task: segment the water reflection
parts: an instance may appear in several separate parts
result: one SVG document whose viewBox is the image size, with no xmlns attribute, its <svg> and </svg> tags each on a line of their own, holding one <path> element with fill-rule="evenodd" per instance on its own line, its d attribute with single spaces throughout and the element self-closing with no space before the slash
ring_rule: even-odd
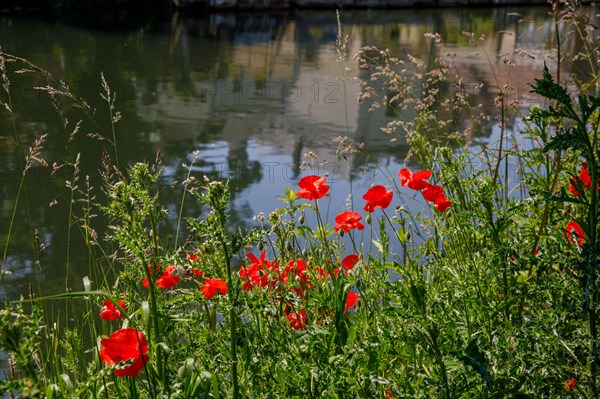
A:
<svg viewBox="0 0 600 399">
<path fill-rule="evenodd" d="M 343 13 L 343 25 L 349 40 L 345 61 L 339 61 L 335 45 L 337 24 L 334 12 L 208 14 L 197 16 L 174 14 L 137 20 L 133 27 L 95 25 L 92 29 L 80 22 L 35 19 L 0 13 L 1 49 L 31 60 L 68 84 L 73 92 L 88 99 L 96 110 L 93 124 L 65 101 L 56 104 L 68 121 L 66 127 L 45 94 L 32 88 L 47 83 L 38 76 L 11 75 L 11 99 L 19 141 L 24 149 L 43 133 L 50 135 L 43 153 L 49 163 L 73 160 L 81 152 L 81 176 L 89 175 L 98 201 L 104 200 L 97 181 L 103 147 L 113 154 L 111 146 L 86 136 L 93 132 L 111 138 L 107 104 L 100 99 L 102 72 L 117 95 L 117 107 L 124 116 L 116 126 L 121 167 L 139 160 L 153 160 L 160 149 L 165 167 L 163 198 L 171 206 L 165 229 L 168 233 L 174 229 L 182 187 L 168 188 L 173 180 L 183 181 L 186 172 L 180 163 L 189 161 L 193 150 L 200 149 L 202 158 L 193 174 L 230 179 L 234 198 L 233 221 L 239 225 L 251 223 L 252 214 L 268 212 L 281 203 L 274 197 L 296 183 L 301 174 L 329 172 L 335 181 L 329 207 L 331 218 L 347 203 L 350 179 L 356 192 L 365 192 L 374 178 L 381 183 L 400 168 L 408 150 L 402 136 L 392 143 L 379 129 L 393 118 L 413 119 L 414 113 L 392 114 L 382 108 L 368 113 L 369 104 L 355 101 L 359 93 L 358 80 L 370 77 L 351 57 L 364 45 L 386 46 L 397 57 L 415 56 L 431 66 L 436 56 L 450 58 L 477 103 L 489 115 L 497 113 L 491 99 L 504 84 L 515 88 L 511 95 L 526 108 L 537 101 L 528 95 L 527 84 L 540 75 L 540 66 L 553 55 L 553 20 L 547 16 L 547 7 L 515 9 L 488 9 L 353 11 Z M 72 168 L 65 167 L 54 177 L 47 169 L 36 167 L 26 179 L 27 193 L 17 212 L 6 267 L 14 272 L 0 288 L 0 296 L 16 297 L 35 273 L 35 258 L 40 260 L 39 272 L 49 293 L 63 290 L 70 193 L 64 183 L 73 179 Z M 14 145 L 5 140 L 0 142 L 0 213 L 2 246 L 5 241 L 22 168 Z M 79 236 L 77 221 L 73 219 L 71 285 L 78 288 L 80 277 L 88 273 L 88 254 Z M 365 144 L 365 152 L 347 162 L 338 162 L 332 138 L 343 134 Z M 302 155 L 311 150 L 330 163 L 314 166 L 312 171 L 301 171 Z M 0 114 L 0 136 L 12 137 L 12 120 L 6 111 Z M 33 252 L 31 223 L 47 247 L 45 253 Z M 565 62 L 566 75 L 587 73 L 583 65 Z M 486 36 L 475 46 L 468 43 L 463 30 Z M 480 130 L 483 139 L 492 136 L 497 123 L 491 121 Z M 442 46 L 425 37 L 425 32 L 438 32 L 446 39 Z M 203 210 L 189 201 L 185 214 L 198 217 Z M 76 122 L 83 119 L 80 131 L 73 142 L 68 140 Z M 582 43 L 566 43 L 562 51 L 578 52 Z M 456 121 L 461 130 L 471 126 L 465 115 Z M 514 55 L 518 48 L 526 49 L 534 58 Z M 99 217 L 95 226 L 100 235 L 106 232 Z M 500 53 L 517 65 L 509 69 Z M 367 165 L 372 169 L 367 175 L 360 172 Z"/>
</svg>

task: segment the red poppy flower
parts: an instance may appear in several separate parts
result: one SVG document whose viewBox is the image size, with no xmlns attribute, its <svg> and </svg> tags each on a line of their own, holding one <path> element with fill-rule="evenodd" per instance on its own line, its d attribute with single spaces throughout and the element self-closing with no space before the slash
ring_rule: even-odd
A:
<svg viewBox="0 0 600 399">
<path fill-rule="evenodd" d="M 107 299 L 104 301 L 104 305 L 100 314 L 100 318 L 111 321 L 111 320 L 115 320 L 120 318 L 124 318 L 124 316 L 120 310 L 120 309 L 116 307 L 110 299 Z M 122 300 L 118 300 L 118 304 L 122 309 L 126 311 L 126 303 Z"/>
<path fill-rule="evenodd" d="M 297 259 L 289 261 L 284 272 L 283 278 L 283 282 L 287 284 L 289 277 L 290 272 L 294 277 L 296 279 L 303 283 L 308 282 L 307 268 L 306 261 L 302 259 Z"/>
<path fill-rule="evenodd" d="M 169 265 L 156 280 L 156 285 L 160 288 L 164 289 L 168 289 L 174 286 L 180 280 L 180 276 L 174 275 L 175 271 L 175 265 Z M 149 288 L 148 278 L 144 278 L 142 281 L 142 285 L 146 288 Z M 151 275 L 152 273 L 152 269 L 150 266 L 148 269 Z M 160 264 L 157 264 L 157 269 L 160 270 Z"/>
<path fill-rule="evenodd" d="M 386 191 L 385 187 L 381 185 L 377 185 L 370 188 L 363 196 L 367 203 L 364 208 L 365 211 L 370 212 L 374 212 L 374 208 L 377 207 L 384 209 L 390 205 L 393 195 L 393 191 Z"/>
<path fill-rule="evenodd" d="M 198 260 L 199 258 L 198 256 L 193 253 L 189 253 L 188 255 L 190 260 L 193 261 L 193 262 Z"/>
<path fill-rule="evenodd" d="M 567 237 L 569 241 L 572 245 L 576 245 L 581 246 L 585 243 L 587 237 L 584 232 L 580 225 L 576 221 L 571 221 L 566 225 L 565 230 L 567 233 Z M 575 237 L 576 241 L 573 240 Z"/>
<path fill-rule="evenodd" d="M 591 187 L 591 178 L 587 166 L 586 162 L 582 162 L 582 170 L 577 177 L 570 180 L 569 189 L 573 196 L 577 197 L 579 196 L 579 192 L 576 188 L 577 183 L 578 179 L 583 185 L 582 190 L 587 187 Z"/>
<path fill-rule="evenodd" d="M 147 355 L 148 349 L 148 344 L 145 336 L 142 332 L 132 328 L 126 328 L 114 332 L 111 336 L 100 341 L 102 347 L 99 354 L 102 362 L 110 366 L 115 366 L 115 375 L 135 377 L 148 361 L 150 357 Z"/>
<path fill-rule="evenodd" d="M 434 203 L 434 206 L 438 211 L 443 212 L 452 205 L 452 202 L 445 198 L 446 197 L 440 199 Z"/>
<path fill-rule="evenodd" d="M 566 391 L 573 390 L 575 390 L 575 386 L 576 380 L 573 376 L 565 385 L 564 388 Z"/>
<path fill-rule="evenodd" d="M 442 186 L 434 185 L 427 183 L 422 192 L 424 199 L 431 202 L 434 202 L 434 206 L 438 211 L 443 212 L 452 205 L 452 202 L 447 199 L 444 194 Z"/>
<path fill-rule="evenodd" d="M 292 312 L 291 312 L 286 315 L 286 317 L 290 325 L 293 329 L 298 330 L 305 328 L 305 324 L 307 315 L 305 310 L 302 310 L 296 313 Z"/>
<path fill-rule="evenodd" d="M 342 267 L 347 270 L 349 271 L 353 269 L 356 264 L 359 260 L 359 256 L 355 254 L 351 254 L 347 256 L 341 261 L 341 263 Z"/>
<path fill-rule="evenodd" d="M 203 271 L 199 269 L 190 269 L 188 272 L 188 274 L 193 274 L 191 275 L 199 276 L 199 277 L 203 275 Z"/>
<path fill-rule="evenodd" d="M 327 195 L 330 186 L 324 184 L 326 179 L 325 177 L 321 177 L 314 175 L 310 175 L 303 178 L 299 181 L 299 187 L 302 189 L 296 193 L 296 197 L 304 198 L 310 200 L 314 200 L 319 199 Z"/>
<path fill-rule="evenodd" d="M 341 267 L 344 271 L 344 275 L 347 275 L 349 271 L 353 269 L 355 265 L 359 260 L 359 259 L 358 255 L 352 254 L 351 254 L 347 256 L 341 261 Z M 338 276 L 340 269 L 341 268 L 336 268 L 334 271 L 335 276 Z"/>
<path fill-rule="evenodd" d="M 246 266 L 242 266 L 239 271 L 240 277 L 245 280 L 242 287 L 246 290 L 250 290 L 256 287 L 260 287 L 264 288 L 273 283 L 269 281 L 269 272 L 272 271 L 279 270 L 280 266 L 278 262 L 269 261 L 265 259 L 266 255 L 266 250 L 263 250 L 259 259 L 252 253 L 247 254 L 247 257 L 253 262 Z"/>
<path fill-rule="evenodd" d="M 363 230 L 365 226 L 360 223 L 361 217 L 358 213 L 350 211 L 346 211 L 348 212 L 343 212 L 337 215 L 335 219 L 336 223 L 338 223 L 334 228 L 337 233 L 341 229 L 346 233 L 355 228 L 359 230 Z"/>
<path fill-rule="evenodd" d="M 359 297 L 359 295 L 355 293 L 350 291 L 351 292 L 348 292 L 346 299 L 346 303 L 345 310 L 350 309 L 355 306 L 358 301 Z"/>
<path fill-rule="evenodd" d="M 422 194 L 425 200 L 432 202 L 434 202 L 443 196 L 444 196 L 443 190 L 441 186 L 436 185 L 432 185 L 427 183 L 427 184 L 422 192 Z"/>
<path fill-rule="evenodd" d="M 203 296 L 209 299 L 214 297 L 214 296 L 218 291 L 222 295 L 226 295 L 228 288 L 227 283 L 221 279 L 204 279 L 204 285 L 200 287 Z"/>
<path fill-rule="evenodd" d="M 306 291 L 312 287 L 307 273 L 308 267 L 305 260 L 301 259 L 297 259 L 289 261 L 285 269 L 280 277 L 282 283 L 290 286 L 290 290 L 294 292 L 298 296 L 302 297 Z M 290 276 L 292 280 L 290 282 Z"/>
<path fill-rule="evenodd" d="M 428 183 L 424 181 L 430 178 L 432 173 L 431 170 L 425 170 L 414 173 L 406 168 L 404 168 L 399 171 L 398 175 L 401 181 L 401 186 L 407 186 L 411 189 L 416 190 L 421 190 L 427 187 Z"/>
</svg>

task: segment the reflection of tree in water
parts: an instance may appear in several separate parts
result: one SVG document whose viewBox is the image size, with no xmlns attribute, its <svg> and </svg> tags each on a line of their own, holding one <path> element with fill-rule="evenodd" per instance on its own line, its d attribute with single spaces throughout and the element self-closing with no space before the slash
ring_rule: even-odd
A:
<svg viewBox="0 0 600 399">
<path fill-rule="evenodd" d="M 232 196 L 235 198 L 237 194 L 251 186 L 252 184 L 257 183 L 262 179 L 262 164 L 258 161 L 250 161 L 248 157 L 247 146 L 247 141 L 245 141 L 243 146 L 239 146 L 230 150 L 227 159 L 228 165 L 228 169 L 231 173 L 229 177 Z"/>
<path fill-rule="evenodd" d="M 205 176 L 212 180 L 228 180 L 233 202 L 245 190 L 262 180 L 263 175 L 261 161 L 249 160 L 247 148 L 247 141 L 243 141 L 233 148 L 229 148 L 226 156 L 212 157 L 203 157 L 203 151 L 200 152 L 200 159 L 193 164 L 191 176 L 198 180 L 202 181 Z M 180 165 L 184 163 L 191 164 L 189 159 L 177 159 L 168 163 L 178 170 L 175 175 L 163 179 L 164 186 L 168 188 L 176 179 L 180 184 L 164 190 L 161 195 L 161 202 L 167 204 L 180 204 L 184 188 L 181 183 L 186 179 L 188 171 Z M 187 196 L 184 209 L 184 217 L 202 217 L 207 211 L 201 204 Z M 247 212 L 232 206 L 229 211 L 232 226 L 241 227 L 247 226 L 249 220 Z M 179 207 L 173 207 L 168 218 L 164 223 L 163 228 L 170 233 L 176 232 Z M 178 148 L 179 153 L 187 153 L 194 143 L 181 143 L 170 147 L 170 152 Z M 213 142 L 216 138 L 208 136 L 206 144 Z"/>
</svg>

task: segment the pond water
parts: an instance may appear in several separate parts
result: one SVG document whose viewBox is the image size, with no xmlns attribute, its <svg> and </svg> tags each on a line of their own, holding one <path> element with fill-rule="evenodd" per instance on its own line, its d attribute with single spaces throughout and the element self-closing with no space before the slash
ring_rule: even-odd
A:
<svg viewBox="0 0 600 399">
<path fill-rule="evenodd" d="M 252 216 L 283 205 L 276 197 L 305 175 L 329 173 L 332 189 L 326 208 L 328 222 L 350 202 L 351 187 L 355 193 L 354 208 L 363 209 L 362 195 L 372 183 L 393 186 L 399 169 L 405 164 L 408 149 L 403 136 L 388 136 L 379 129 L 396 116 L 381 109 L 368 113 L 370 104 L 357 102 L 360 80 L 369 77 L 352 58 L 362 45 L 382 45 L 401 58 L 409 54 L 427 63 L 450 52 L 456 54 L 454 63 L 465 84 L 473 87 L 473 101 L 495 116 L 493 100 L 498 85 L 511 84 L 511 96 L 523 110 L 536 102 L 526 85 L 539 76 L 544 61 L 551 65 L 555 52 L 554 22 L 547 7 L 510 8 L 343 11 L 342 20 L 348 39 L 347 60 L 340 61 L 336 50 L 337 24 L 335 11 L 219 13 L 200 15 L 95 15 L 56 19 L 0 12 L 0 43 L 3 51 L 23 57 L 67 83 L 73 93 L 87 99 L 96 112 L 94 126 L 64 100 L 57 105 L 68 120 L 67 128 L 44 92 L 32 88 L 46 83 L 37 76 L 9 74 L 13 117 L 2 108 L 0 112 L 0 246 L 3 253 L 21 176 L 20 158 L 9 138 L 16 132 L 23 149 L 44 133 L 48 135 L 41 156 L 50 164 L 74 161 L 81 154 L 80 189 L 84 186 L 83 177 L 88 174 L 98 200 L 103 199 L 98 178 L 103 147 L 115 156 L 110 144 L 88 137 L 89 132 L 112 138 L 107 104 L 100 98 L 102 73 L 116 96 L 115 106 L 123 118 L 114 126 L 120 166 L 140 161 L 153 161 L 159 150 L 165 167 L 162 196 L 170 211 L 162 232 L 166 236 L 175 232 L 182 186 L 171 187 L 171 182 L 185 180 L 186 170 L 181 164 L 190 162 L 194 150 L 200 150 L 200 160 L 191 174 L 199 179 L 204 175 L 230 179 L 233 196 L 232 224 L 253 226 Z M 89 273 L 87 253 L 75 217 L 68 237 L 70 190 L 64 186 L 72 177 L 72 168 L 64 167 L 51 177 L 49 168 L 35 167 L 28 172 L 7 251 L 5 268 L 11 272 L 0 285 L 0 300 L 25 295 L 37 275 L 46 294 L 64 292 L 68 270 L 68 285 L 75 290 L 83 289 L 81 278 Z M 363 152 L 344 161 L 336 159 L 337 136 L 345 136 L 365 144 Z M 498 139 L 498 123 L 491 120 L 473 140 L 492 143 Z M 479 43 L 477 57 L 462 31 L 486 35 Z M 307 170 L 300 169 L 305 153 L 315 152 L 325 164 L 312 163 Z M 38 256 L 32 250 L 34 228 L 46 250 Z M 203 210 L 188 200 L 183 216 L 199 216 Z M 565 61 L 562 77 L 567 81 L 580 65 Z M 424 36 L 428 32 L 439 32 L 445 40 L 443 47 Z M 85 119 L 73 140 L 68 140 L 78 119 Z M 499 55 L 506 54 L 516 65 L 510 71 Z M 94 226 L 100 235 L 107 233 L 100 216 Z M 562 50 L 575 54 L 581 44 L 569 43 Z M 526 49 L 533 58 L 515 55 L 517 49 Z M 467 129 L 470 121 L 466 118 L 457 122 Z M 3 90 L 0 97 L 5 103 L 9 98 Z M 80 206 L 75 207 L 76 217 L 82 216 Z M 411 201 L 409 195 L 393 203 Z M 593 17 L 597 12 L 591 7 L 587 12 Z"/>
</svg>

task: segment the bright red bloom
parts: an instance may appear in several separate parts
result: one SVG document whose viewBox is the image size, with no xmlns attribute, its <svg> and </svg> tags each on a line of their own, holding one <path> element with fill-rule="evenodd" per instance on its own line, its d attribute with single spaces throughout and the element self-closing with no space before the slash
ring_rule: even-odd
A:
<svg viewBox="0 0 600 399">
<path fill-rule="evenodd" d="M 180 276 L 176 275 L 172 275 L 175 273 L 175 265 L 169 265 L 156 280 L 156 285 L 160 288 L 164 289 L 168 289 L 174 286 L 180 280 Z M 142 285 L 146 288 L 149 288 L 148 278 L 144 278 L 142 281 Z M 151 275 L 153 274 L 151 267 L 147 267 Z M 160 264 L 157 264 L 157 270 L 160 271 Z"/>
<path fill-rule="evenodd" d="M 576 380 L 573 376 L 565 385 L 564 388 L 566 391 L 573 390 L 575 390 L 575 386 Z"/>
<path fill-rule="evenodd" d="M 104 305 L 100 314 L 100 318 L 107 320 L 115 320 L 120 318 L 124 318 L 124 316 L 118 307 L 117 308 L 109 298 L 104 301 Z M 118 300 L 118 304 L 122 309 L 126 311 L 126 303 L 122 300 Z"/>
<path fill-rule="evenodd" d="M 359 297 L 359 295 L 355 293 L 350 291 L 351 292 L 348 292 L 346 299 L 346 303 L 345 310 L 350 309 L 355 306 L 358 301 Z"/>
<path fill-rule="evenodd" d="M 586 162 L 582 162 L 582 170 L 577 177 L 570 180 L 569 189 L 573 196 L 578 197 L 579 193 L 576 188 L 576 184 L 578 180 L 583 184 L 582 190 L 586 188 L 591 187 L 591 178 L 587 166 Z"/>
<path fill-rule="evenodd" d="M 452 205 L 452 202 L 447 199 L 445 197 L 439 200 L 434 203 L 434 206 L 438 211 L 443 212 L 449 207 Z"/>
<path fill-rule="evenodd" d="M 452 202 L 447 199 L 444 194 L 442 186 L 434 185 L 427 183 L 422 192 L 424 199 L 431 202 L 434 202 L 434 206 L 438 211 L 443 212 L 452 205 Z"/>
<path fill-rule="evenodd" d="M 347 275 L 349 271 L 353 269 L 355 265 L 359 260 L 359 259 L 358 255 L 352 254 L 351 254 L 347 256 L 341 261 L 341 269 L 343 269 L 344 273 L 344 275 Z M 340 268 L 337 268 L 333 270 L 336 277 L 339 274 Z"/>
<path fill-rule="evenodd" d="M 424 181 L 430 178 L 432 173 L 431 170 L 425 170 L 414 173 L 406 168 L 404 168 L 399 171 L 398 175 L 401 181 L 401 186 L 407 186 L 411 189 L 416 190 L 421 190 L 427 187 L 428 183 Z"/>
<path fill-rule="evenodd" d="M 321 177 L 314 175 L 310 175 L 301 179 L 298 184 L 301 190 L 296 193 L 296 197 L 304 198 L 310 200 L 314 200 L 319 199 L 327 195 L 330 186 L 325 184 L 326 177 Z"/>
<path fill-rule="evenodd" d="M 193 266 L 189 266 L 189 262 L 186 261 L 186 265 L 188 265 L 186 272 L 188 276 L 195 276 L 199 277 L 203 276 L 203 272 L 201 269 L 193 268 Z M 200 257 L 202 253 L 198 250 L 196 250 L 188 254 L 189 260 L 190 261 L 194 263 L 198 262 L 198 261 L 202 262 Z"/>
<path fill-rule="evenodd" d="M 264 288 L 273 283 L 269 281 L 269 273 L 279 269 L 280 267 L 279 263 L 271 261 L 265 259 L 266 255 L 266 250 L 264 250 L 258 259 L 252 252 L 246 255 L 253 262 L 246 266 L 242 266 L 239 271 L 240 277 L 245 280 L 242 287 L 246 290 L 250 290 L 256 287 Z"/>
<path fill-rule="evenodd" d="M 334 228 L 337 233 L 341 229 L 346 233 L 355 228 L 359 230 L 363 230 L 365 226 L 360 223 L 361 218 L 360 214 L 350 211 L 346 211 L 348 212 L 343 212 L 337 215 L 335 219 L 336 223 L 338 223 Z"/>
<path fill-rule="evenodd" d="M 200 276 L 204 275 L 203 274 L 202 270 L 198 269 L 190 269 L 189 271 L 188 269 L 188 274 L 192 274 L 200 277 Z"/>
<path fill-rule="evenodd" d="M 291 312 L 286 315 L 286 317 L 290 325 L 293 329 L 297 330 L 305 328 L 305 324 L 307 315 L 305 310 L 302 310 L 296 313 L 292 312 Z"/>
<path fill-rule="evenodd" d="M 283 273 L 280 277 L 281 282 L 286 285 L 291 285 L 290 290 L 294 292 L 299 296 L 302 297 L 307 289 L 311 288 L 311 286 L 307 272 L 308 269 L 305 260 L 301 259 L 289 261 Z M 293 281 L 290 281 L 290 277 L 292 277 Z"/>
<path fill-rule="evenodd" d="M 580 225 L 576 221 L 571 221 L 566 225 L 565 230 L 567 233 L 567 237 L 569 241 L 572 245 L 576 245 L 581 246 L 585 243 L 587 237 L 584 232 Z M 576 241 L 573 240 L 575 237 Z"/>
<path fill-rule="evenodd" d="M 203 296 L 209 299 L 214 297 L 214 296 L 218 291 L 222 295 L 226 295 L 228 288 L 227 283 L 221 279 L 204 279 L 204 285 L 200 287 Z"/>
<path fill-rule="evenodd" d="M 148 351 L 148 344 L 145 336 L 142 332 L 132 328 L 126 328 L 114 332 L 111 336 L 100 341 L 102 347 L 99 354 L 102 362 L 110 366 L 115 366 L 115 375 L 135 377 L 142 370 L 149 360 Z"/>
<path fill-rule="evenodd" d="M 429 170 L 420 171 L 413 174 L 410 170 L 404 168 L 399 171 L 399 178 L 400 176 L 402 186 L 407 186 L 414 190 L 421 190 L 423 196 L 426 200 L 434 203 L 434 206 L 438 211 L 443 212 L 453 204 L 445 196 L 442 187 L 437 185 L 433 185 L 425 181 L 431 177 L 432 172 Z"/>
<path fill-rule="evenodd" d="M 422 194 L 425 200 L 432 202 L 434 202 L 443 196 L 444 196 L 443 190 L 441 186 L 436 185 L 432 185 L 427 183 L 427 184 L 422 192 Z"/>
<path fill-rule="evenodd" d="M 356 264 L 359 260 L 359 256 L 355 254 L 351 254 L 347 256 L 341 261 L 341 264 L 344 269 L 349 271 L 353 269 Z"/>
<path fill-rule="evenodd" d="M 287 284 L 288 282 L 290 272 L 294 277 L 296 279 L 304 283 L 308 281 L 308 277 L 306 273 L 307 271 L 307 266 L 305 260 L 301 259 L 296 259 L 298 260 L 293 260 L 289 261 L 283 275 L 283 282 Z"/>
<path fill-rule="evenodd" d="M 370 188 L 363 196 L 367 203 L 364 208 L 365 211 L 370 212 L 374 212 L 374 208 L 377 207 L 384 209 L 390 205 L 393 195 L 393 191 L 386 191 L 385 187 L 381 185 L 377 185 Z"/>
</svg>

